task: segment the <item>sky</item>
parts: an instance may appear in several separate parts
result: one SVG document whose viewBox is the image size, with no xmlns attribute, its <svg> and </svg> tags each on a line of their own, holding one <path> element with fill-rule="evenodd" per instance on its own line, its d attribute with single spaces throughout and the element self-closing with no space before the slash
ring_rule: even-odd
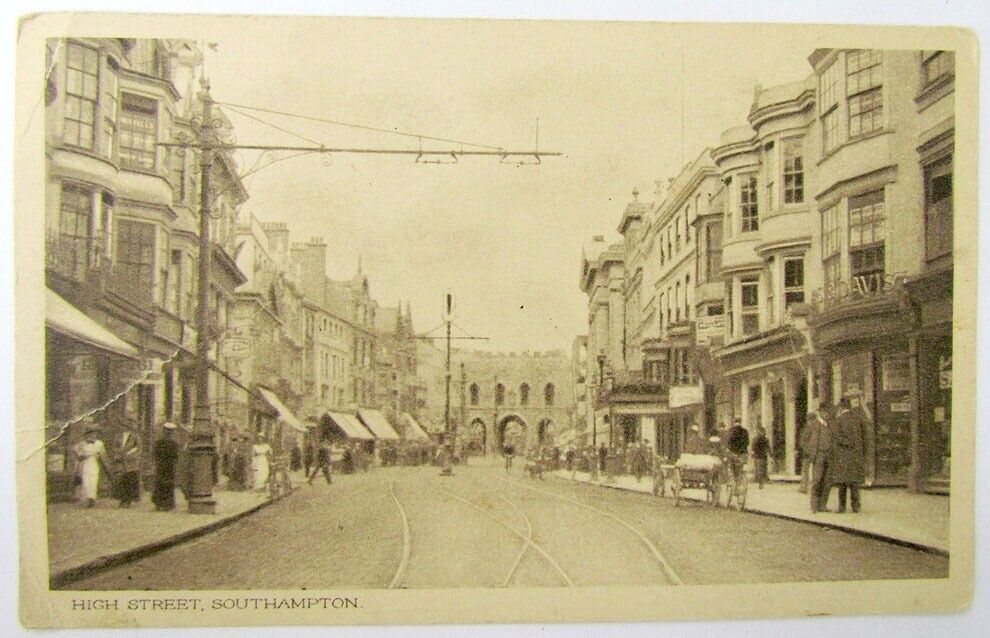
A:
<svg viewBox="0 0 990 638">
<path fill-rule="evenodd" d="M 626 23 L 297 18 L 268 23 L 258 30 L 244 28 L 244 22 L 212 22 L 205 67 L 216 101 L 519 150 L 533 150 L 539 121 L 539 149 L 564 153 L 537 166 L 504 165 L 496 158 L 463 158 L 455 165 L 423 165 L 406 156 L 303 156 L 281 160 L 245 179 L 250 198 L 244 207 L 263 221 L 286 221 L 295 242 L 321 236 L 328 244 L 328 275 L 338 279 L 355 275 L 360 257 L 374 297 L 384 306 L 411 303 L 416 330 L 426 332 L 441 325 L 443 294 L 449 290 L 455 301 L 454 334 L 490 338 L 470 346 L 494 350 L 566 350 L 587 327 L 587 300 L 579 288 L 580 248 L 595 234 L 617 239 L 616 227 L 635 187 L 651 202 L 657 180 L 667 180 L 705 148 L 716 145 L 722 130 L 744 124 L 757 82 L 766 86 L 803 79 L 811 72 L 806 58 L 815 46 L 798 29 L 766 31 L 744 27 Z M 332 146 L 417 149 L 417 139 L 248 111 L 294 136 L 225 107 L 239 143 L 310 144 L 297 136 Z M 257 153 L 244 151 L 240 159 L 245 169 L 256 163 Z M 441 143 L 424 141 L 423 148 L 452 148 Z"/>
</svg>

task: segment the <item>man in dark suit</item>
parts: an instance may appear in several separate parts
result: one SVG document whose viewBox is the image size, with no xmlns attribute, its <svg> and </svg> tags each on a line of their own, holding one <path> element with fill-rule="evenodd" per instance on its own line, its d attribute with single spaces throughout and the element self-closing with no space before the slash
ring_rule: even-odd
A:
<svg viewBox="0 0 990 638">
<path fill-rule="evenodd" d="M 816 407 L 814 411 L 808 416 L 806 447 L 805 452 L 811 464 L 811 482 L 809 487 L 811 511 L 815 513 L 826 510 L 830 487 L 830 464 L 832 460 L 832 450 L 834 446 L 834 433 L 820 407 Z"/>
<path fill-rule="evenodd" d="M 841 399 L 836 419 L 835 438 L 830 469 L 832 483 L 838 486 L 838 513 L 846 512 L 846 493 L 850 491 L 852 512 L 858 512 L 861 506 L 859 488 L 865 479 L 865 427 L 861 410 L 852 407 L 849 393 Z"/>
</svg>

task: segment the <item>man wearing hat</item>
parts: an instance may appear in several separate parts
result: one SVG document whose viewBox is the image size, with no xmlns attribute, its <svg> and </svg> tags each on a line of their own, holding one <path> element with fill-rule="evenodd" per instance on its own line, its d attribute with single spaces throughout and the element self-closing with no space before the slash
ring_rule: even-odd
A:
<svg viewBox="0 0 990 638">
<path fill-rule="evenodd" d="M 832 458 L 830 470 L 832 483 L 838 486 L 838 513 L 846 512 L 846 496 L 848 491 L 851 497 L 851 507 L 853 512 L 860 511 L 860 497 L 859 488 L 865 479 L 865 426 L 861 410 L 853 409 L 851 399 L 861 397 L 857 389 L 848 390 L 840 401 L 838 413 L 836 417 L 835 442 L 832 452 Z"/>
<path fill-rule="evenodd" d="M 825 511 L 830 490 L 830 466 L 832 462 L 832 452 L 834 445 L 834 434 L 819 404 L 809 415 L 807 425 L 804 453 L 811 466 L 809 491 L 811 511 L 815 513 Z"/>
<path fill-rule="evenodd" d="M 162 436 L 154 444 L 153 455 L 155 466 L 155 484 L 152 499 L 157 511 L 172 511 L 175 507 L 175 498 L 174 494 L 176 479 L 176 469 L 180 451 L 178 443 L 174 439 L 177 426 L 170 422 L 165 422 L 162 427 Z"/>
</svg>

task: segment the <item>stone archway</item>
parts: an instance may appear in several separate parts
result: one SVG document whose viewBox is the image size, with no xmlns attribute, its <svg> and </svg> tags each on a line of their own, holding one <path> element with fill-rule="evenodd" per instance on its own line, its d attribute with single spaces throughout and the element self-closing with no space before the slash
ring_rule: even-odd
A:
<svg viewBox="0 0 990 638">
<path fill-rule="evenodd" d="M 515 447 L 515 451 L 517 455 L 523 454 L 525 449 L 528 427 L 528 425 L 522 417 L 516 414 L 508 414 L 499 419 L 496 429 L 496 442 L 497 448 L 500 452 L 504 448 L 506 444 L 510 443 Z"/>
<path fill-rule="evenodd" d="M 487 430 L 485 422 L 481 418 L 477 417 L 470 422 L 467 433 L 467 442 L 468 448 L 471 454 L 482 455 L 486 453 L 488 440 Z"/>
</svg>

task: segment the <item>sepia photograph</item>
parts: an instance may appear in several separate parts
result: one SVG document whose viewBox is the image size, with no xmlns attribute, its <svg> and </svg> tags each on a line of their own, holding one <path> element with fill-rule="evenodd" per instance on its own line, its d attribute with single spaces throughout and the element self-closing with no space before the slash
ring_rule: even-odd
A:
<svg viewBox="0 0 990 638">
<path fill-rule="evenodd" d="M 975 336 L 976 208 L 976 40 L 960 29 L 554 21 L 48 14 L 22 20 L 18 45 L 19 140 L 15 202 L 18 343 L 17 430 L 22 622 L 29 626 L 68 626 L 610 620 L 943 611 L 966 605 L 972 590 Z M 452 601 L 447 610 L 420 604 L 439 590 Z M 732 608 L 724 592 L 739 591 L 744 608 Z"/>
</svg>

